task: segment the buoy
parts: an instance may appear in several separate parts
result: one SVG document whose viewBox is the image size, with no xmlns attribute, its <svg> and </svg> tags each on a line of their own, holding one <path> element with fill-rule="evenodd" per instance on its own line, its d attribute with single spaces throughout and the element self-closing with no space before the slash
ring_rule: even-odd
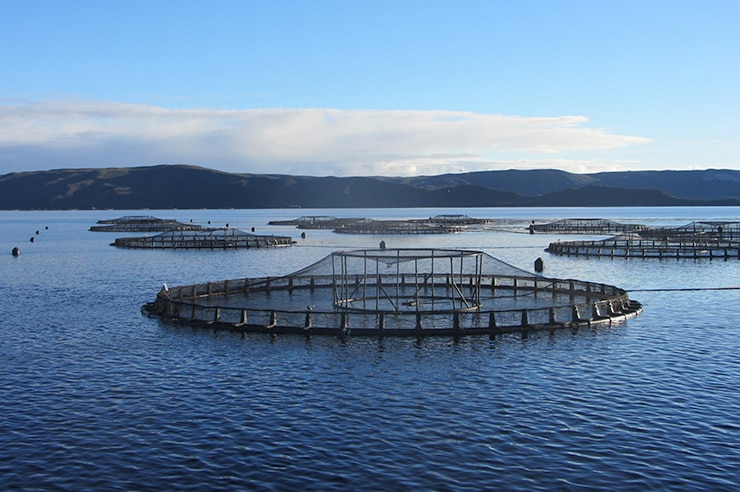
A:
<svg viewBox="0 0 740 492">
<path fill-rule="evenodd" d="M 255 227 L 251 227 L 251 231 L 254 232 L 255 232 Z"/>
<path fill-rule="evenodd" d="M 301 233 L 301 238 L 305 239 L 306 237 L 306 233 L 304 232 Z"/>
<path fill-rule="evenodd" d="M 35 233 L 37 234 L 35 235 L 38 235 L 40 234 L 40 231 L 38 230 L 37 229 Z"/>
<path fill-rule="evenodd" d="M 35 237 L 30 237 L 30 242 L 35 242 Z"/>
<path fill-rule="evenodd" d="M 381 240 L 379 246 L 381 250 L 386 249 L 386 245 L 385 241 Z"/>
<path fill-rule="evenodd" d="M 11 252 L 12 254 L 12 256 L 16 257 L 20 255 L 20 250 L 18 247 L 14 247 Z"/>
<path fill-rule="evenodd" d="M 534 264 L 534 268 L 536 272 L 542 272 L 544 269 L 544 263 L 542 259 L 543 258 L 538 257 L 535 261 Z"/>
</svg>

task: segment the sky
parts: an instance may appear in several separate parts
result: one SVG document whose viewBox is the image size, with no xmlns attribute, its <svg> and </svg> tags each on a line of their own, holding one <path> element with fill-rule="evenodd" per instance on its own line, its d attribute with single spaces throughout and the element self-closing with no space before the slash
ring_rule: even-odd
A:
<svg viewBox="0 0 740 492">
<path fill-rule="evenodd" d="M 0 0 L 0 174 L 67 168 L 137 167 L 164 164 L 189 164 L 228 172 L 325 176 L 410 176 L 506 169 L 558 169 L 578 173 L 632 170 L 740 169 L 740 1 L 730 0 L 366 0 L 221 0 L 217 1 L 117 0 Z"/>
</svg>

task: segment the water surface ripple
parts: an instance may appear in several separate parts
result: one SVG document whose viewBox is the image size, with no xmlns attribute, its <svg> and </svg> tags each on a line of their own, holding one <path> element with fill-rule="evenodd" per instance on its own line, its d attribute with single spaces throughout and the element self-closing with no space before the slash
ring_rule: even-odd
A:
<svg viewBox="0 0 740 492">
<path fill-rule="evenodd" d="M 138 308 L 153 297 L 163 281 L 173 284 L 290 272 L 338 248 L 375 246 L 380 238 L 309 231 L 307 240 L 283 250 L 224 252 L 121 251 L 108 245 L 116 235 L 86 232 L 95 221 L 126 214 L 107 212 L 0 212 L 2 258 L 0 368 L 0 487 L 4 490 L 570 490 L 734 490 L 740 485 L 740 355 L 740 291 L 642 292 L 631 295 L 646 304 L 644 315 L 617 326 L 536 334 L 427 339 L 387 339 L 249 335 L 165 325 L 141 315 Z M 740 261 L 636 261 L 549 257 L 542 250 L 552 238 L 490 231 L 433 238 L 384 238 L 388 243 L 451 246 L 481 249 L 527 270 L 536 256 L 546 258 L 546 275 L 611 283 L 629 289 L 739 285 Z M 211 220 L 258 227 L 265 233 L 298 235 L 293 229 L 267 229 L 266 220 L 296 216 L 292 211 L 172 211 L 151 213 L 164 218 Z M 636 210 L 529 210 L 529 214 L 563 214 L 557 218 L 601 212 L 614 219 L 691 220 L 694 214 L 737 216 L 737 208 L 714 209 L 644 209 L 645 217 L 632 217 Z M 316 215 L 367 216 L 367 211 L 322 211 Z M 494 217 L 506 210 L 462 211 L 473 216 Z M 404 211 L 420 217 L 452 211 Z M 43 230 L 34 244 L 25 243 L 34 230 Z M 372 217 L 397 216 L 401 211 L 380 211 Z M 11 258 L 10 249 L 20 243 L 21 257 Z M 509 211 L 513 223 L 522 211 Z"/>
</svg>

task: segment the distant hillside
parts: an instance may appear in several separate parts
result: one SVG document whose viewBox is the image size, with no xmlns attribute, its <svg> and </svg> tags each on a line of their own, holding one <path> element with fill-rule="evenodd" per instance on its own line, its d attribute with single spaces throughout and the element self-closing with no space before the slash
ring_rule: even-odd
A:
<svg viewBox="0 0 740 492">
<path fill-rule="evenodd" d="M 454 187 L 469 184 L 515 193 L 527 197 L 534 197 L 572 188 L 576 189 L 588 186 L 642 190 L 657 190 L 674 197 L 692 200 L 721 200 L 731 198 L 740 198 L 740 171 L 710 169 L 691 171 L 647 171 L 609 172 L 589 174 L 575 174 L 557 170 L 515 170 L 491 171 L 406 178 L 387 178 L 390 180 L 400 182 L 425 190 Z"/>
<path fill-rule="evenodd" d="M 502 171 L 490 171 L 401 178 L 384 178 L 390 181 L 398 181 L 421 189 L 430 190 L 453 188 L 465 185 L 474 185 L 482 187 L 515 193 L 524 197 L 534 197 L 566 189 L 593 184 L 598 184 L 598 180 L 590 175 L 580 175 L 558 170 L 506 170 Z"/>
<path fill-rule="evenodd" d="M 623 206 L 628 203 L 632 206 L 666 206 L 687 205 L 690 201 L 673 197 L 662 191 L 654 190 L 640 190 L 617 188 L 590 185 L 582 188 L 558 191 L 533 199 L 532 203 L 541 206 Z"/>
<path fill-rule="evenodd" d="M 147 167 L 86 169 L 67 169 L 0 175 L 0 209 L 94 209 L 289 208 L 455 207 L 610 206 L 740 205 L 740 171 L 721 170 L 602 173 L 582 175 L 555 170 L 509 171 L 494 171 L 408 178 L 380 177 L 326 177 L 238 174 L 185 165 L 162 165 Z"/>
</svg>

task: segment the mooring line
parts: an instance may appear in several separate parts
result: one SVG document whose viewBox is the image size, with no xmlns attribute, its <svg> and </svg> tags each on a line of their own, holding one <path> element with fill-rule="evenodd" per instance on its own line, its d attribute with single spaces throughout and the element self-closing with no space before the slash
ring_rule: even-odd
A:
<svg viewBox="0 0 740 492">
<path fill-rule="evenodd" d="M 640 289 L 626 290 L 629 292 L 662 292 L 685 291 L 711 291 L 734 290 L 740 290 L 740 286 L 735 286 L 731 287 L 723 287 L 685 288 L 666 288 L 644 289 Z"/>
</svg>

